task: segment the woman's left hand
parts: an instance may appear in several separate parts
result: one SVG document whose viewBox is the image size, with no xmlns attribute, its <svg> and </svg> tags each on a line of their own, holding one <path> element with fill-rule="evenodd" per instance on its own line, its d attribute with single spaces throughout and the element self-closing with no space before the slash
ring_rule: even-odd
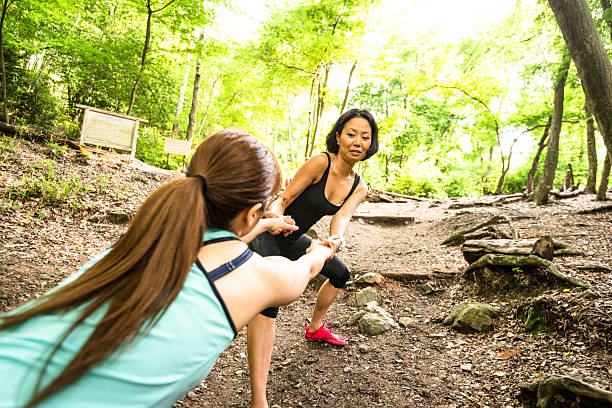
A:
<svg viewBox="0 0 612 408">
<path fill-rule="evenodd" d="M 318 246 L 323 246 L 327 247 L 331 249 L 331 254 L 326 258 L 326 262 L 331 260 L 334 256 L 335 252 L 334 246 L 329 244 L 329 241 L 321 241 L 314 239 L 312 239 L 309 248 L 307 248 L 305 252 L 309 253 L 315 248 Z"/>
<path fill-rule="evenodd" d="M 286 236 L 295 231 L 299 229 L 295 224 L 295 221 L 289 216 L 283 216 L 283 215 L 271 212 L 266 212 L 264 215 L 265 219 L 262 221 L 266 223 L 267 231 L 271 233 L 272 235 L 276 235 L 283 232 L 285 237 Z"/>
</svg>

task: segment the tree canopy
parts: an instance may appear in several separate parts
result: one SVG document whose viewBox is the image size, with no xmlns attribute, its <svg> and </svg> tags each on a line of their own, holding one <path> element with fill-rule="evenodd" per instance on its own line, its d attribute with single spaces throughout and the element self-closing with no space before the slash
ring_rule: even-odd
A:
<svg viewBox="0 0 612 408">
<path fill-rule="evenodd" d="M 406 16 L 410 8 L 396 9 L 398 2 L 389 0 L 306 0 L 269 3 L 265 19 L 247 42 L 234 41 L 228 33 L 237 28 L 220 18 L 220 10 L 240 12 L 241 5 L 227 1 L 195 2 L 187 0 L 89 0 L 78 3 L 64 0 L 4 0 L 0 30 L 4 122 L 34 126 L 78 140 L 81 116 L 76 103 L 146 118 L 150 124 L 140 129 L 137 157 L 157 166 L 179 168 L 182 158 L 163 154 L 163 137 L 187 138 L 187 128 L 195 144 L 217 129 L 235 127 L 249 131 L 273 149 L 288 176 L 314 152 L 324 149 L 324 137 L 342 110 L 354 107 L 373 111 L 380 125 L 380 152 L 358 167 L 364 179 L 375 187 L 406 194 L 431 197 L 517 192 L 528 185 L 529 172 L 537 185 L 544 165 L 549 166 L 547 140 L 558 140 L 558 164 L 547 170 L 552 179 L 550 188 L 561 187 L 567 164 L 572 164 L 576 179 L 586 185 L 587 175 L 599 180 L 607 150 L 597 128 L 608 124 L 598 108 L 585 109 L 585 82 L 582 62 L 568 63 L 566 47 L 567 34 L 558 28 L 559 9 L 552 12 L 556 1 L 524 0 L 512 3 L 507 15 L 470 32 L 452 37 L 438 35 L 434 26 L 429 30 L 412 30 L 406 25 L 391 23 Z M 612 47 L 612 12 L 607 0 L 574 0 L 591 20 L 609 66 Z M 560 76 L 564 75 L 562 108 L 557 122 L 550 123 Z M 595 141 L 589 145 L 587 135 L 592 125 Z"/>
</svg>

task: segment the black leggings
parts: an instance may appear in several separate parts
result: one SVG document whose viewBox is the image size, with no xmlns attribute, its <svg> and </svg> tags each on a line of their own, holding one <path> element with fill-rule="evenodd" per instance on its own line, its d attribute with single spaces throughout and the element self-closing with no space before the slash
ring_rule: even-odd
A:
<svg viewBox="0 0 612 408">
<path fill-rule="evenodd" d="M 250 246 L 252 250 L 262 256 L 282 256 L 292 260 L 296 260 L 300 257 L 305 254 L 306 249 L 310 246 L 311 240 L 308 236 L 302 235 L 295 241 L 287 240 L 282 234 L 274 235 L 266 232 L 259 235 L 251 241 Z M 335 255 L 330 261 L 325 262 L 321 274 L 327 277 L 331 285 L 339 289 L 343 288 L 350 277 L 348 269 Z M 263 310 L 262 315 L 272 318 L 276 318 L 278 311 L 278 307 L 274 307 Z"/>
</svg>

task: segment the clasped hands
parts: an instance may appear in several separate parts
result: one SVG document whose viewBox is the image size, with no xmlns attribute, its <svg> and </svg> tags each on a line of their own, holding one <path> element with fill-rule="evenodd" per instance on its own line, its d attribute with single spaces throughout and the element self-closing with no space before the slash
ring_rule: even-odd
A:
<svg viewBox="0 0 612 408">
<path fill-rule="evenodd" d="M 299 229 L 295 222 L 291 216 L 287 216 L 273 212 L 268 211 L 264 213 L 264 221 L 267 225 L 266 226 L 269 233 L 273 235 L 277 235 L 282 232 L 285 237 L 295 231 Z"/>
<path fill-rule="evenodd" d="M 265 221 L 268 232 L 275 236 L 282 233 L 286 236 L 299 229 L 292 217 L 269 211 L 264 214 Z M 325 260 L 327 261 L 331 260 L 342 243 L 339 239 L 332 239 L 328 238 L 323 240 L 319 240 L 313 239 L 310 246 L 306 251 L 306 253 L 311 252 L 314 247 L 318 245 L 326 246 L 331 249 L 331 255 Z"/>
</svg>

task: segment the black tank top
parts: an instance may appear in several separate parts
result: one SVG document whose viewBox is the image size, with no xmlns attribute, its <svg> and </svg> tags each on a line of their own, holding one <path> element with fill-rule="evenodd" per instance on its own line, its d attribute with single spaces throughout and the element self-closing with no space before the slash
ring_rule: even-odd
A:
<svg viewBox="0 0 612 408">
<path fill-rule="evenodd" d="M 355 175 L 355 180 L 349 193 L 340 205 L 335 205 L 329 202 L 325 195 L 325 188 L 331 165 L 330 153 L 324 152 L 328 160 L 328 165 L 322 177 L 317 183 L 309 185 L 285 210 L 285 215 L 291 216 L 295 221 L 299 229 L 286 237 L 290 240 L 297 240 L 300 236 L 306 232 L 319 220 L 326 215 L 334 215 L 341 208 L 343 203 L 350 197 L 360 182 L 360 178 L 358 174 Z"/>
</svg>

